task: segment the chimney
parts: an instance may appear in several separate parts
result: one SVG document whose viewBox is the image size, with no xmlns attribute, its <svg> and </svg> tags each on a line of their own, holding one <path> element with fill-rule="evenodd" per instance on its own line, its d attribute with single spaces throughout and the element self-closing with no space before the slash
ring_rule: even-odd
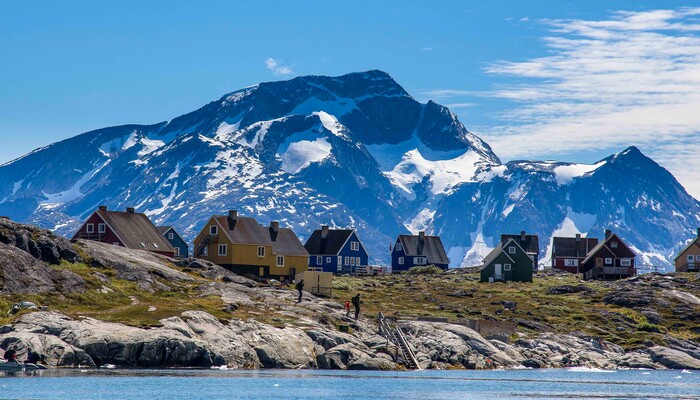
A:
<svg viewBox="0 0 700 400">
<path fill-rule="evenodd" d="M 231 220 L 236 220 L 237 218 L 237 211 L 235 210 L 229 210 L 228 213 L 228 218 L 233 219 Z"/>
<path fill-rule="evenodd" d="M 607 229 L 605 231 L 605 239 L 608 239 L 612 234 L 611 230 Z"/>
<path fill-rule="evenodd" d="M 127 207 L 126 210 L 127 213 L 131 213 L 131 214 L 135 213 L 135 208 L 133 207 Z"/>
<path fill-rule="evenodd" d="M 101 205 L 97 208 L 101 211 L 107 211 L 107 206 L 105 205 Z"/>
<path fill-rule="evenodd" d="M 523 242 L 526 240 L 526 233 L 524 230 L 520 232 L 520 241 Z"/>
<path fill-rule="evenodd" d="M 422 255 L 423 253 L 424 246 L 425 240 L 425 232 L 423 231 L 419 231 L 418 240 L 418 244 L 417 253 Z"/>
<path fill-rule="evenodd" d="M 278 232 L 279 228 L 279 222 L 277 221 L 271 221 L 270 224 L 270 229 L 275 232 Z"/>
<path fill-rule="evenodd" d="M 329 232 L 329 226 L 325 225 L 324 224 L 321 228 L 321 237 L 322 239 L 326 239 Z"/>
<path fill-rule="evenodd" d="M 575 235 L 576 241 L 576 242 L 580 242 L 581 240 L 581 235 L 582 234 L 578 233 Z"/>
<path fill-rule="evenodd" d="M 699 239 L 700 237 L 700 228 L 697 229 L 697 235 Z"/>
</svg>

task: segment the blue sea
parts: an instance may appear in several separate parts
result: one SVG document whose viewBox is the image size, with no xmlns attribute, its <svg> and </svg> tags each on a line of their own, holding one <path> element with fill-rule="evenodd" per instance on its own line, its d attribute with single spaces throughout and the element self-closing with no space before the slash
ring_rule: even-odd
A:
<svg viewBox="0 0 700 400">
<path fill-rule="evenodd" d="M 54 370 L 6 375 L 0 378 L 0 399 L 148 399 L 152 400 L 235 399 L 372 399 L 562 399 L 700 399 L 700 371 L 647 371 L 637 370 L 609 371 L 574 369 L 470 371 L 411 371 L 405 372 L 286 370 L 243 371 L 227 370 Z"/>
</svg>

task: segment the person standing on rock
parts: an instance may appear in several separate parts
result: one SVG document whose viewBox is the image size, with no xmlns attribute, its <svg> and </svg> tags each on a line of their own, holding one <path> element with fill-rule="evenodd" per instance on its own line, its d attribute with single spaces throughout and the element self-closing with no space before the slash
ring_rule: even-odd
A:
<svg viewBox="0 0 700 400">
<path fill-rule="evenodd" d="M 297 282 L 296 286 L 295 286 L 298 291 L 298 299 L 297 303 L 300 303 L 302 300 L 302 293 L 304 285 L 304 279 L 302 279 L 298 282 Z"/>
<path fill-rule="evenodd" d="M 355 309 L 355 319 L 358 319 L 360 311 L 360 306 L 361 302 L 360 295 L 358 292 L 351 300 L 353 305 Z"/>
</svg>

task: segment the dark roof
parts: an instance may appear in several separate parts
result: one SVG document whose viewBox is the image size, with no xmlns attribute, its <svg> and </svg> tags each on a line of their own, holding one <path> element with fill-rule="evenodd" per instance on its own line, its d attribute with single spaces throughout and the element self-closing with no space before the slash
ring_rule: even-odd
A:
<svg viewBox="0 0 700 400">
<path fill-rule="evenodd" d="M 405 254 L 409 256 L 426 256 L 428 264 L 449 264 L 449 260 L 446 253 L 443 245 L 439 236 L 424 236 L 422 247 L 418 235 L 399 235 L 399 240 L 401 241 Z"/>
<path fill-rule="evenodd" d="M 163 235 L 169 231 L 169 230 L 173 228 L 172 226 L 157 226 L 158 231 Z"/>
<path fill-rule="evenodd" d="M 499 242 L 497 246 L 489 253 L 487 255 L 483 260 L 481 269 L 485 268 L 494 259 L 502 252 L 503 252 L 503 249 L 508 241 L 508 240 L 505 242 Z M 513 261 L 511 257 L 506 253 L 505 253 L 507 257 Z M 516 245 L 518 244 L 514 242 Z"/>
<path fill-rule="evenodd" d="M 526 253 L 530 253 L 539 254 L 539 240 L 537 235 L 530 235 L 526 234 L 524 240 L 521 240 L 521 234 L 501 234 L 501 244 L 511 238 L 518 243 L 518 244 Z"/>
<path fill-rule="evenodd" d="M 270 236 L 266 229 L 259 224 L 254 218 L 238 216 L 236 219 L 232 219 L 227 216 L 213 216 L 222 228 L 232 243 L 237 244 L 271 245 L 272 243 Z"/>
<path fill-rule="evenodd" d="M 591 238 L 581 237 L 578 242 L 575 237 L 553 237 L 552 257 L 586 257 L 589 252 L 598 245 L 598 238 Z"/>
<path fill-rule="evenodd" d="M 114 232 L 127 248 L 140 249 L 152 251 L 174 251 L 173 247 L 153 224 L 145 214 L 141 213 L 136 213 L 102 210 L 95 211 Z M 153 246 L 154 244 L 158 247 Z"/>
<path fill-rule="evenodd" d="M 615 257 L 621 257 L 618 253 L 622 248 L 614 249 L 610 248 L 607 244 L 615 238 L 623 247 L 628 249 L 632 258 L 637 257 L 633 250 L 629 249 L 629 247 L 614 233 L 602 241 L 590 251 L 582 263 L 585 264 L 597 253 L 605 246 L 609 252 L 615 255 Z"/>
<path fill-rule="evenodd" d="M 350 229 L 329 229 L 324 240 L 321 236 L 322 230 L 315 230 L 306 242 L 304 246 L 309 254 L 330 255 L 336 255 L 339 253 L 343 246 L 354 231 Z"/>
<path fill-rule="evenodd" d="M 290 256 L 303 256 L 308 257 L 308 253 L 294 232 L 289 228 L 278 228 L 276 232 L 271 228 L 262 226 L 253 217 L 244 217 L 238 216 L 234 219 L 224 216 L 213 216 L 233 244 L 271 245 L 274 254 Z"/>
<path fill-rule="evenodd" d="M 293 256 L 301 256 L 308 257 L 309 254 L 293 231 L 289 228 L 278 228 L 276 233 L 272 228 L 263 228 L 269 231 L 272 244 L 273 252 L 278 255 Z"/>
</svg>

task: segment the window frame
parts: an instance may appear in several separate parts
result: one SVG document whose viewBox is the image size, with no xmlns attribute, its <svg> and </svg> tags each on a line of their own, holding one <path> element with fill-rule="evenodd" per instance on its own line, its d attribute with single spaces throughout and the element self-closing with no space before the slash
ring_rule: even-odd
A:
<svg viewBox="0 0 700 400">
<path fill-rule="evenodd" d="M 98 233 L 106 233 L 106 224 L 104 223 L 98 223 L 97 225 L 98 229 Z"/>
<path fill-rule="evenodd" d="M 168 239 L 173 240 L 174 238 L 174 234 L 171 232 L 169 232 L 168 235 Z"/>
<path fill-rule="evenodd" d="M 616 241 L 611 241 L 610 243 L 610 247 L 613 248 L 618 248 L 618 242 Z"/>
<path fill-rule="evenodd" d="M 614 262 L 613 258 L 609 257 L 605 257 L 604 260 L 604 265 L 613 265 Z"/>
<path fill-rule="evenodd" d="M 400 265 L 404 265 L 404 261 L 405 261 L 404 257 L 398 257 L 398 264 Z"/>
<path fill-rule="evenodd" d="M 396 243 L 395 248 L 396 251 L 403 251 L 403 247 L 400 241 Z"/>
<path fill-rule="evenodd" d="M 350 246 L 351 244 L 351 251 L 359 251 L 359 242 L 357 241 L 351 241 Z"/>
<path fill-rule="evenodd" d="M 200 255 L 201 256 L 208 256 L 208 245 L 204 245 L 202 249 Z"/>
<path fill-rule="evenodd" d="M 86 226 L 86 233 L 93 233 L 95 232 L 95 228 L 94 223 L 87 223 Z"/>
<path fill-rule="evenodd" d="M 516 253 L 516 249 L 515 246 L 509 246 L 508 249 L 508 253 L 510 254 L 514 254 Z"/>
<path fill-rule="evenodd" d="M 322 265 L 323 263 L 323 256 L 316 256 L 316 264 L 318 265 Z"/>
<path fill-rule="evenodd" d="M 175 247 L 174 249 L 175 251 L 174 255 L 176 256 L 180 256 L 180 249 L 179 247 Z"/>
<path fill-rule="evenodd" d="M 265 257 L 265 246 L 257 246 L 257 255 L 260 259 L 261 258 Z"/>
<path fill-rule="evenodd" d="M 578 266 L 578 262 L 579 260 L 575 258 L 567 258 L 565 259 L 564 260 L 564 266 L 569 267 L 576 267 Z"/>
<path fill-rule="evenodd" d="M 218 235 L 218 226 L 214 225 L 210 225 L 209 228 L 209 235 L 211 236 Z"/>
<path fill-rule="evenodd" d="M 276 266 L 279 267 L 284 267 L 284 255 L 277 255 L 276 258 Z M 280 261 L 281 259 L 281 263 Z"/>
<path fill-rule="evenodd" d="M 503 271 L 512 271 L 512 264 L 508 263 L 507 264 L 503 264 Z"/>
<path fill-rule="evenodd" d="M 632 263 L 631 264 L 631 259 L 627 258 L 622 258 L 624 259 L 620 259 L 620 266 L 625 267 L 631 267 Z"/>
<path fill-rule="evenodd" d="M 227 254 L 227 244 L 225 244 L 219 243 L 217 249 L 217 255 L 220 256 L 226 256 Z M 223 248 L 223 253 L 222 251 Z"/>
<path fill-rule="evenodd" d="M 689 254 L 688 256 L 687 254 L 687 262 L 694 262 L 695 260 L 695 258 L 693 254 Z"/>
</svg>

